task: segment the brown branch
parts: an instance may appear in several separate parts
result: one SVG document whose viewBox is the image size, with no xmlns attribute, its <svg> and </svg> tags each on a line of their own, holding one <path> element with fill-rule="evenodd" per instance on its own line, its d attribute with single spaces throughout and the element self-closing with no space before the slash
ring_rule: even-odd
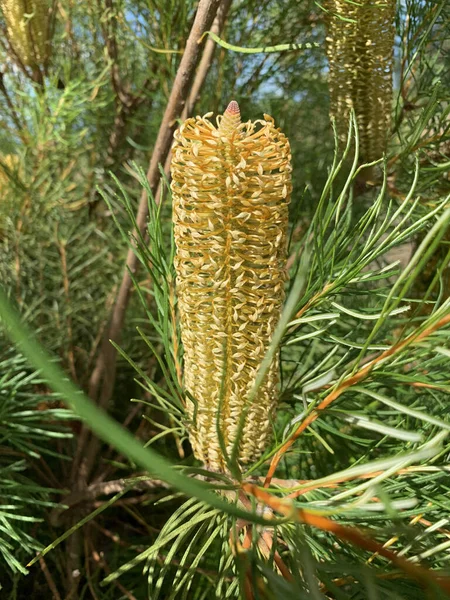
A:
<svg viewBox="0 0 450 600">
<path fill-rule="evenodd" d="M 203 54 L 196 72 L 195 78 L 191 87 L 188 99 L 182 112 L 181 119 L 184 120 L 193 113 L 194 106 L 198 99 L 201 90 L 212 63 L 216 44 L 209 36 L 204 47 Z M 233 0 L 222 0 L 218 9 L 217 14 L 211 27 L 211 32 L 219 36 L 223 29 L 232 1 Z"/>
<path fill-rule="evenodd" d="M 66 578 L 65 585 L 66 593 L 65 600 L 77 600 L 78 596 L 78 589 L 80 582 L 80 577 L 82 564 L 81 562 L 80 549 L 82 545 L 82 530 L 76 529 L 67 540 L 65 546 L 66 561 L 65 564 Z M 74 519 L 71 525 L 76 525 L 76 520 Z"/>
<path fill-rule="evenodd" d="M 39 564 L 47 582 L 49 589 L 53 596 L 53 600 L 62 600 L 61 595 L 60 595 L 53 579 L 45 561 L 42 555 L 39 559 Z"/>
<path fill-rule="evenodd" d="M 99 555 L 93 548 L 93 543 L 91 538 L 89 535 L 85 535 L 84 540 L 84 546 L 85 570 L 86 574 L 87 584 L 92 596 L 92 600 L 99 600 L 93 585 L 93 578 L 91 572 L 90 564 L 91 560 L 91 553 L 93 559 L 96 560 Z M 92 553 L 90 552 L 89 545 L 92 549 Z"/>
<path fill-rule="evenodd" d="M 106 318 L 102 320 L 101 324 L 98 329 L 95 339 L 93 341 L 87 357 L 86 366 L 86 373 L 90 372 L 90 368 L 94 360 L 99 346 L 104 336 L 104 333 L 108 325 L 108 319 Z M 105 315 L 108 315 L 114 304 L 115 297 L 117 292 L 117 287 L 115 284 L 114 286 L 108 295 L 105 301 Z"/>
<path fill-rule="evenodd" d="M 221 0 L 200 0 L 197 11 L 175 79 L 166 109 L 159 130 L 147 174 L 147 179 L 152 193 L 156 196 L 160 177 L 159 165 L 165 162 L 170 150 L 177 119 L 182 113 L 200 55 L 201 49 L 199 41 L 204 32 L 210 29 Z M 87 388 L 89 396 L 103 407 L 107 406 L 112 395 L 115 380 L 117 352 L 111 342 L 119 343 L 132 285 L 130 273 L 135 274 L 138 267 L 138 259 L 132 248 L 128 250 L 125 267 L 108 328 Z M 80 464 L 88 434 L 85 426 L 80 435 L 76 456 L 73 465 L 73 478 L 82 484 L 88 479 L 98 442 L 93 442 L 91 447 L 85 454 L 86 459 Z M 146 193 L 143 189 L 136 217 L 137 230 L 131 238 L 136 239 L 139 234 L 144 236 L 148 215 L 148 201 Z"/>
<path fill-rule="evenodd" d="M 266 529 L 261 532 L 261 538 L 258 543 L 260 549 L 264 556 L 268 559 L 272 552 L 273 554 L 273 559 L 278 569 L 283 577 L 288 581 L 293 581 L 293 577 L 291 573 L 281 557 L 278 550 L 273 551 L 273 536 L 273 532 Z"/>
<path fill-rule="evenodd" d="M 147 174 L 147 178 L 151 190 L 155 195 L 159 179 L 159 164 L 164 163 L 171 146 L 173 133 L 176 126 L 176 120 L 182 111 L 189 88 L 200 53 L 200 48 L 198 41 L 204 32 L 209 29 L 219 4 L 219 0 L 200 0 L 196 16 L 178 70 L 158 134 Z M 133 250 L 129 249 L 122 280 L 111 318 L 110 326 L 99 354 L 97 362 L 89 383 L 89 394 L 91 398 L 98 398 L 101 406 L 106 406 L 110 398 L 115 378 L 116 351 L 109 340 L 118 343 L 128 303 L 132 282 L 129 271 L 134 274 L 137 270 L 138 260 Z M 144 235 L 148 212 L 147 193 L 143 191 L 141 196 L 136 219 L 139 234 Z M 102 376 L 107 371 L 100 394 L 98 394 Z M 133 238 L 138 237 L 138 232 L 134 232 Z"/>
<path fill-rule="evenodd" d="M 74 34 L 73 23 L 74 0 L 69 0 L 67 5 L 68 9 L 67 12 L 60 2 L 57 3 L 57 7 L 55 7 L 55 12 L 57 8 L 60 15 L 65 24 L 64 26 L 65 32 L 70 43 L 70 47 L 73 52 L 73 58 L 75 63 L 80 63 L 81 59 L 80 48 L 78 43 Z M 53 21 L 56 22 L 56 17 Z"/>
<path fill-rule="evenodd" d="M 160 489 L 166 489 L 170 486 L 163 481 L 151 479 L 139 480 L 132 483 L 126 479 L 118 479 L 105 482 L 95 483 L 82 490 L 72 492 L 62 499 L 59 503 L 65 507 L 63 509 L 59 506 L 53 509 L 50 515 L 50 522 L 52 526 L 58 526 L 62 514 L 66 511 L 81 503 L 92 502 L 100 496 L 114 494 L 121 492 L 132 485 L 131 489 L 138 491 Z"/>
<path fill-rule="evenodd" d="M 149 68 L 150 75 L 141 86 L 140 93 L 136 94 L 130 93 L 131 85 L 124 81 L 120 69 L 118 47 L 116 37 L 117 20 L 113 0 L 97 0 L 102 33 L 109 62 L 111 84 L 114 94 L 114 105 L 115 111 L 113 124 L 111 129 L 105 154 L 103 172 L 113 168 L 119 160 L 122 164 L 127 158 L 128 151 L 122 156 L 118 157 L 118 150 L 126 136 L 128 125 L 144 101 L 148 102 L 147 108 L 150 112 L 153 102 L 153 93 L 158 85 L 157 71 L 160 66 L 159 62 L 153 61 Z M 89 203 L 89 213 L 93 214 L 102 199 L 96 188 Z M 97 183 L 101 185 L 102 177 Z"/>
<path fill-rule="evenodd" d="M 111 81 L 116 95 L 125 106 L 128 99 L 123 93 L 123 88 L 118 61 L 118 53 L 116 39 L 116 18 L 114 12 L 113 0 L 104 0 L 105 8 L 103 10 L 101 0 L 97 0 L 102 17 L 99 21 L 104 22 L 104 27 L 102 27 L 106 50 L 111 63 Z"/>
<path fill-rule="evenodd" d="M 132 95 L 128 91 L 125 93 L 126 101 L 124 99 L 124 94 L 115 94 L 115 115 L 112 129 L 109 136 L 104 165 L 104 171 L 110 169 L 119 162 L 118 150 L 127 133 L 127 128 L 140 107 L 146 102 L 146 111 L 151 112 L 153 104 L 153 94 L 156 90 L 159 83 L 156 74 L 159 65 L 155 62 L 151 68 L 151 76 L 146 79 L 141 88 L 139 95 Z M 122 165 L 129 157 L 130 151 L 126 152 L 119 158 Z M 90 204 L 95 205 L 99 202 L 99 198 Z"/>
</svg>

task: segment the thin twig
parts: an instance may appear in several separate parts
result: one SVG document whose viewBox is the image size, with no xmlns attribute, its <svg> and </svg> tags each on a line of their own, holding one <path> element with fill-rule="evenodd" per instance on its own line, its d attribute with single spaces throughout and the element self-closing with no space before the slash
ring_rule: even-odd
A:
<svg viewBox="0 0 450 600">
<path fill-rule="evenodd" d="M 50 590 L 53 595 L 53 600 L 62 600 L 55 583 L 43 557 L 41 556 L 39 559 L 39 564 L 47 582 L 48 586 Z"/>
<path fill-rule="evenodd" d="M 348 542 L 365 550 L 377 553 L 386 558 L 412 578 L 417 580 L 424 584 L 436 584 L 443 590 L 450 593 L 450 577 L 437 577 L 432 571 L 411 562 L 386 548 L 380 543 L 373 539 L 368 537 L 355 527 L 344 526 L 328 518 L 304 509 L 295 507 L 293 503 L 276 497 L 250 483 L 243 483 L 242 489 L 283 516 L 290 517 L 303 524 L 309 525 L 315 528 L 332 533 L 341 540 Z"/>
<path fill-rule="evenodd" d="M 92 541 L 90 536 L 86 535 L 84 539 L 84 551 L 85 561 L 86 577 L 88 586 L 92 596 L 92 600 L 99 600 L 97 595 L 93 586 L 92 576 L 90 568 L 90 554 L 88 544 L 92 545 Z M 94 555 L 94 549 L 92 553 Z"/>
<path fill-rule="evenodd" d="M 397 354 L 413 343 L 418 343 L 440 328 L 450 323 L 450 314 L 443 317 L 433 325 L 425 329 L 420 333 L 414 332 L 406 338 L 398 342 L 373 359 L 354 374 L 344 378 L 341 383 L 322 400 L 319 404 L 299 425 L 273 457 L 269 467 L 264 486 L 269 487 L 273 475 L 281 459 L 285 453 L 293 444 L 296 440 L 318 417 L 327 407 L 344 393 L 350 387 L 357 384 L 366 378 L 372 371 L 375 366 L 386 359 Z"/>
<path fill-rule="evenodd" d="M 268 559 L 272 551 L 273 545 L 273 532 L 266 529 L 261 534 L 261 538 L 263 538 L 259 540 L 259 546 L 261 550 L 265 549 L 264 554 Z M 292 581 L 293 579 L 292 573 L 289 570 L 279 554 L 278 550 L 275 550 L 273 554 L 273 558 L 276 565 L 282 576 L 288 581 Z"/>
<path fill-rule="evenodd" d="M 111 572 L 110 569 L 104 558 L 103 553 L 99 554 L 96 550 L 92 549 L 92 554 L 93 558 L 106 573 L 108 576 Z M 137 600 L 135 596 L 128 590 L 117 580 L 113 580 L 113 584 L 119 589 L 122 594 L 126 596 L 130 600 Z"/>
</svg>

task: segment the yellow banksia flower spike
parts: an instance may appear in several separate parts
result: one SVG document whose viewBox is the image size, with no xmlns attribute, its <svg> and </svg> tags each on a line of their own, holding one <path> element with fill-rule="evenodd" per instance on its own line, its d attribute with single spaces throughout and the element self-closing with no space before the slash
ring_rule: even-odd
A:
<svg viewBox="0 0 450 600">
<path fill-rule="evenodd" d="M 187 393 L 187 411 L 190 418 L 190 440 L 196 457 L 213 471 L 226 471 L 226 466 L 217 431 L 219 425 L 226 451 L 231 453 L 241 415 L 247 410 L 238 453 L 239 462 L 245 464 L 257 459 L 266 449 L 271 436 L 271 422 L 279 393 L 279 371 L 278 356 L 272 363 L 262 384 L 250 405 L 248 398 L 261 363 L 269 347 L 283 305 L 286 274 L 286 236 L 291 185 L 291 156 L 289 142 L 267 114 L 259 121 L 242 123 L 238 104 L 232 100 L 223 116 L 217 117 L 217 127 L 209 119 L 212 113 L 186 120 L 175 134 L 172 163 L 172 184 L 174 231 L 176 246 L 177 293 L 184 355 L 184 383 Z"/>
<path fill-rule="evenodd" d="M 394 25 L 396 0 L 360 0 L 356 2 L 348 0 L 326 0 L 324 5 L 327 10 L 327 50 L 329 66 L 330 114 L 335 118 L 340 140 L 344 145 L 347 137 L 350 111 L 353 107 L 356 115 L 360 139 L 360 154 L 362 161 L 369 162 L 381 158 L 386 148 L 387 137 L 389 132 L 392 103 L 392 67 L 395 30 Z"/>
<path fill-rule="evenodd" d="M 29 67 L 44 66 L 48 58 L 50 49 L 49 39 L 50 35 L 50 0 L 0 0 L 0 5 L 6 24 L 8 38 L 15 52 L 23 64 Z"/>
</svg>

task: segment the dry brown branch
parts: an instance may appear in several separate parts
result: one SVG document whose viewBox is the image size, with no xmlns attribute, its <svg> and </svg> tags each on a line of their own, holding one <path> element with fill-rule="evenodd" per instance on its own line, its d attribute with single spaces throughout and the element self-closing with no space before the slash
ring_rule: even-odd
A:
<svg viewBox="0 0 450 600">
<path fill-rule="evenodd" d="M 123 86 L 119 68 L 117 44 L 116 41 L 116 26 L 117 18 L 115 14 L 115 9 L 113 0 L 104 0 L 104 7 L 101 0 L 97 0 L 99 8 L 99 13 L 104 17 L 99 21 L 103 24 L 102 31 L 108 56 L 111 62 L 111 77 L 112 85 L 117 96 L 123 104 L 127 104 L 128 99 L 124 94 Z"/>
<path fill-rule="evenodd" d="M 91 555 L 94 560 L 97 560 L 98 553 L 93 550 L 90 553 L 89 546 L 93 547 L 92 541 L 89 536 L 85 536 L 84 541 L 84 547 L 85 565 L 87 584 L 92 596 L 92 600 L 99 600 L 94 588 L 92 581 L 92 577 L 90 565 L 91 559 Z"/>
<path fill-rule="evenodd" d="M 188 99 L 184 107 L 181 117 L 182 120 L 187 119 L 193 112 L 194 107 L 207 75 L 210 69 L 216 44 L 209 36 L 204 47 L 203 54 L 196 72 L 195 78 L 191 87 Z M 218 9 L 216 17 L 211 27 L 211 32 L 220 36 L 232 2 L 232 0 L 222 0 Z"/>
<path fill-rule="evenodd" d="M 82 546 L 82 530 L 76 529 L 72 534 L 67 541 L 65 553 L 67 558 L 65 566 L 66 578 L 65 586 L 66 592 L 65 600 L 77 600 L 82 565 L 80 553 L 80 549 Z"/>
<path fill-rule="evenodd" d="M 160 81 L 162 65 L 157 61 L 150 61 L 148 68 L 149 75 L 140 88 L 139 93 L 132 93 L 130 83 L 127 79 L 126 70 L 122 73 L 120 67 L 120 59 L 116 36 L 117 23 L 118 17 L 116 8 L 113 0 L 97 0 L 99 15 L 103 15 L 107 18 L 98 18 L 102 24 L 101 29 L 109 64 L 111 84 L 114 94 L 114 100 L 115 112 L 113 124 L 109 137 L 104 160 L 104 173 L 129 159 L 132 151 L 130 146 L 123 154 L 118 153 L 122 144 L 127 135 L 128 129 L 139 108 L 146 102 L 146 110 L 151 111 L 153 103 L 153 94 L 156 90 Z M 90 214 L 94 213 L 97 207 L 101 202 L 101 196 L 96 188 L 89 203 Z M 97 184 L 102 185 L 102 178 Z M 156 70 L 160 71 L 158 78 Z"/>
</svg>

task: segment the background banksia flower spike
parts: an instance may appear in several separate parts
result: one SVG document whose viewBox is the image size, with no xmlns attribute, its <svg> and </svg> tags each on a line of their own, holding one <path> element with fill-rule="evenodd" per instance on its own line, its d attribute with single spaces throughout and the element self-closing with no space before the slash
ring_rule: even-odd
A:
<svg viewBox="0 0 450 600">
<path fill-rule="evenodd" d="M 186 390 L 196 399 L 197 407 L 188 399 L 188 412 L 191 419 L 190 438 L 196 457 L 212 470 L 227 470 L 217 434 L 217 418 L 227 451 L 231 452 L 241 414 L 245 406 L 248 410 L 238 454 L 240 463 L 249 463 L 265 451 L 271 432 L 270 420 L 278 397 L 279 373 L 278 359 L 274 360 L 254 400 L 247 407 L 247 399 L 277 323 L 284 298 L 286 234 L 291 183 L 290 147 L 287 138 L 275 126 L 272 118 L 266 115 L 261 121 L 241 123 L 239 105 L 232 101 L 223 116 L 217 118 L 217 127 L 207 119 L 211 114 L 186 120 L 175 134 L 172 167 L 172 182 L 178 301 L 184 350 L 184 382 Z"/>
<path fill-rule="evenodd" d="M 329 65 L 330 114 L 336 121 L 339 137 L 344 145 L 348 132 L 348 122 L 350 110 L 354 108 L 358 124 L 361 162 L 369 162 L 381 158 L 386 148 L 387 137 L 389 132 L 392 100 L 392 68 L 394 37 L 395 0 L 362 0 L 357 3 L 344 0 L 328 0 L 324 3 L 327 10 L 327 50 Z"/>
<path fill-rule="evenodd" d="M 23 65 L 34 70 L 45 67 L 50 54 L 51 12 L 50 0 L 0 0 L 0 7 L 6 23 L 6 28 L 9 41 L 16 55 Z"/>
</svg>

